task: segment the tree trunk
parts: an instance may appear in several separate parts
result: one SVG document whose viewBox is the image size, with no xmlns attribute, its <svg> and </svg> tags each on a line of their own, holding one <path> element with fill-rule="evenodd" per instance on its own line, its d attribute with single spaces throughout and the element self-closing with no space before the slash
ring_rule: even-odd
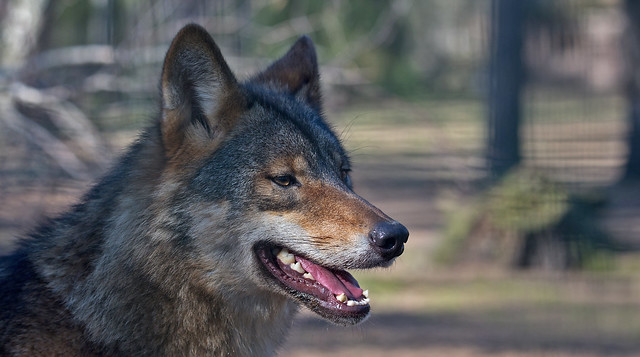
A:
<svg viewBox="0 0 640 357">
<path fill-rule="evenodd" d="M 44 12 L 43 11 L 47 5 L 47 0 L 16 0 L 12 1 L 0 2 L 0 66 L 11 68 L 18 68 L 23 65 L 31 49 L 36 45 L 33 40 L 38 32 Z M 27 19 L 23 14 L 28 14 Z"/>
<path fill-rule="evenodd" d="M 495 179 L 520 162 L 520 138 L 519 134 L 521 107 L 521 89 L 524 78 L 522 58 L 523 38 L 524 5 L 522 1 L 506 0 L 492 0 L 491 56 L 489 80 L 489 110 L 486 159 L 490 173 Z"/>
<path fill-rule="evenodd" d="M 629 135 L 627 139 L 628 145 L 628 154 L 623 179 L 628 180 L 632 179 L 636 180 L 640 179 L 640 2 L 633 0 L 625 0 L 625 9 L 628 19 L 628 26 L 626 30 L 624 47 L 626 50 L 628 79 L 625 87 L 628 107 Z"/>
</svg>

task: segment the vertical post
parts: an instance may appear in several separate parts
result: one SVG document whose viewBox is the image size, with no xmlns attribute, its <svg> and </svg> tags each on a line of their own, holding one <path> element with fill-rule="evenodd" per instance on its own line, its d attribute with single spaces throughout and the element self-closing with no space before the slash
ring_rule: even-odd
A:
<svg viewBox="0 0 640 357">
<path fill-rule="evenodd" d="M 523 1 L 515 0 L 492 0 L 491 15 L 491 52 L 489 80 L 489 110 L 486 154 L 486 158 L 489 171 L 492 177 L 498 177 L 520 162 L 520 136 L 521 92 L 524 79 L 522 55 L 524 23 L 525 18 Z"/>
<path fill-rule="evenodd" d="M 629 180 L 634 179 L 640 179 L 640 66 L 640 34 L 640 2 L 633 0 L 626 0 L 624 9 L 627 16 L 627 27 L 625 35 L 625 41 L 627 81 L 625 84 L 625 93 L 628 105 L 628 113 L 629 135 L 627 139 L 628 152 L 623 179 Z"/>
</svg>

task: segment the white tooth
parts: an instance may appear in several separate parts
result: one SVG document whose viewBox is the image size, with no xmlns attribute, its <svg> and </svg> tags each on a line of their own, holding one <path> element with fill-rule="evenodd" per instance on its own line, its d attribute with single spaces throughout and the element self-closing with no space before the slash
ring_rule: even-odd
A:
<svg viewBox="0 0 640 357">
<path fill-rule="evenodd" d="M 352 306 L 359 305 L 356 301 L 352 300 L 348 300 L 346 304 L 348 305 L 346 306 Z"/>
<path fill-rule="evenodd" d="M 295 262 L 295 256 L 289 252 L 286 248 L 284 248 L 277 254 L 277 258 L 285 264 L 291 264 Z"/>
<path fill-rule="evenodd" d="M 368 298 L 369 294 L 369 291 L 368 290 L 364 290 L 362 293 L 362 295 L 366 298 Z"/>
<path fill-rule="evenodd" d="M 297 262 L 290 264 L 291 269 L 292 269 L 302 274 L 306 273 L 306 272 L 302 266 L 301 266 L 300 262 Z"/>
<path fill-rule="evenodd" d="M 370 299 L 368 298 L 366 298 L 361 301 L 364 302 L 364 304 L 368 304 L 370 301 Z"/>
<path fill-rule="evenodd" d="M 337 295 L 335 296 L 337 300 L 343 303 L 347 301 L 348 300 L 347 296 L 343 293 L 339 294 L 341 295 Z"/>
<path fill-rule="evenodd" d="M 307 273 L 309 272 L 303 274 L 304 279 L 305 278 L 311 280 L 315 280 L 315 278 L 310 274 L 312 273 Z"/>
</svg>

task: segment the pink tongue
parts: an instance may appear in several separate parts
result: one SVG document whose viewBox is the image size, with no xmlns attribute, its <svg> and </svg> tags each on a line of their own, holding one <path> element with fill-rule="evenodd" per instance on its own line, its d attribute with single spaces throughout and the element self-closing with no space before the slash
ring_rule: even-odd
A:
<svg viewBox="0 0 640 357">
<path fill-rule="evenodd" d="M 296 260 L 301 264 L 303 268 L 313 276 L 315 280 L 330 290 L 333 294 L 338 295 L 344 293 L 351 299 L 359 299 L 362 295 L 363 290 L 359 286 L 356 280 L 352 275 L 345 271 L 339 271 L 335 273 L 325 268 L 315 264 L 303 258 L 296 256 Z"/>
</svg>

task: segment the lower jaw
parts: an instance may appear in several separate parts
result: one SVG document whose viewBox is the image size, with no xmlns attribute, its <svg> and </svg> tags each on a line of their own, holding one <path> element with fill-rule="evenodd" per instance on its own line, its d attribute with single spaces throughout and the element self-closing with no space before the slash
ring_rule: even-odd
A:
<svg viewBox="0 0 640 357">
<path fill-rule="evenodd" d="M 337 300 L 331 292 L 318 286 L 320 284 L 303 284 L 299 281 L 294 283 L 293 278 L 282 271 L 279 267 L 275 257 L 271 252 L 273 247 L 264 244 L 256 247 L 255 251 L 259 260 L 263 266 L 264 273 L 267 278 L 272 280 L 278 285 L 278 289 L 284 290 L 288 295 L 300 303 L 324 318 L 334 323 L 342 325 L 352 325 L 363 321 L 368 317 L 370 309 L 370 304 L 363 305 L 349 306 Z"/>
<path fill-rule="evenodd" d="M 333 306 L 327 306 L 325 301 L 319 300 L 307 299 L 305 296 L 297 299 L 299 301 L 309 309 L 327 320 L 340 325 L 354 325 L 364 321 L 368 318 L 370 310 L 370 305 L 341 308 L 345 305 Z"/>
</svg>

